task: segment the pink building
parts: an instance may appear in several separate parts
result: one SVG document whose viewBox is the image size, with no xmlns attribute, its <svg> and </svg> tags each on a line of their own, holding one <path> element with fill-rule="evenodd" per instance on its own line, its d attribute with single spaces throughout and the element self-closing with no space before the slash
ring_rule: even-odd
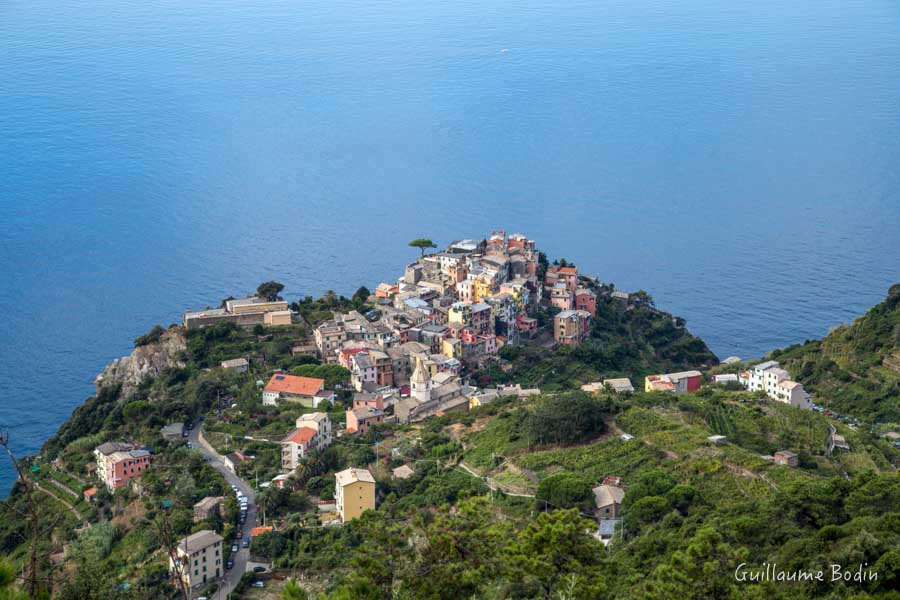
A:
<svg viewBox="0 0 900 600">
<path fill-rule="evenodd" d="M 133 445 L 113 442 L 107 442 L 97 447 L 94 452 L 97 463 L 97 474 L 110 491 L 126 486 L 130 480 L 142 474 L 149 468 L 152 461 L 152 455 L 147 449 L 137 448 Z"/>
<path fill-rule="evenodd" d="M 349 433 L 366 433 L 371 426 L 384 422 L 384 403 L 383 396 L 379 394 L 365 393 L 358 393 L 354 395 L 353 408 L 346 411 L 346 431 Z"/>
<path fill-rule="evenodd" d="M 552 266 L 547 269 L 545 277 L 545 285 L 548 287 L 553 287 L 559 282 L 563 282 L 569 291 L 574 292 L 578 286 L 578 275 L 577 268 L 573 266 L 560 267 L 556 266 Z"/>
<path fill-rule="evenodd" d="M 516 325 L 520 333 L 526 335 L 531 336 L 536 333 L 538 324 L 535 318 L 528 317 L 520 312 L 516 318 Z"/>
<path fill-rule="evenodd" d="M 592 291 L 585 288 L 578 288 L 575 293 L 575 299 L 574 308 L 577 310 L 581 310 L 589 312 L 592 317 L 596 317 L 596 296 Z"/>
<path fill-rule="evenodd" d="M 571 310 L 573 307 L 573 296 L 571 291 L 562 283 L 559 283 L 550 290 L 550 301 L 551 305 L 557 308 L 561 311 Z"/>
<path fill-rule="evenodd" d="M 481 301 L 471 306 L 471 324 L 473 329 L 479 334 L 485 335 L 493 332 L 494 329 L 492 321 L 492 309 L 490 305 Z"/>
<path fill-rule="evenodd" d="M 479 336 L 479 340 L 484 342 L 484 350 L 485 354 L 494 355 L 498 352 L 497 335 L 490 335 L 485 335 Z"/>
</svg>

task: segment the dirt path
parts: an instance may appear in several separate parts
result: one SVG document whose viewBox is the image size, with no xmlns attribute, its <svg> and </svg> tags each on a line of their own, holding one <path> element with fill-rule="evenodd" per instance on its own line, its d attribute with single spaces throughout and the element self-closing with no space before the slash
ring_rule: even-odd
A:
<svg viewBox="0 0 900 600">
<path fill-rule="evenodd" d="M 532 494 L 522 493 L 522 490 L 515 486 L 511 486 L 498 481 L 488 476 L 482 476 L 477 473 L 462 461 L 457 465 L 470 475 L 485 482 L 492 491 L 499 491 L 508 496 L 531 498 L 536 497 Z"/>
<path fill-rule="evenodd" d="M 47 480 L 56 487 L 72 496 L 77 500 L 79 498 L 79 494 L 64 484 L 54 479 L 51 478 Z"/>
<path fill-rule="evenodd" d="M 85 525 L 88 525 L 87 521 L 75 507 L 71 503 L 55 494 L 49 490 L 41 486 L 39 483 L 35 482 L 35 487 L 61 504 L 67 507 L 76 518 Z"/>
</svg>

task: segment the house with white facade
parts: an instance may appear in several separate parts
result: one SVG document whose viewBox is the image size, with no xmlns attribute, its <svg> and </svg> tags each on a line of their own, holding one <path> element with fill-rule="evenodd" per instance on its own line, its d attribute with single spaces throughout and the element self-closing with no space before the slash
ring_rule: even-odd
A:
<svg viewBox="0 0 900 600">
<path fill-rule="evenodd" d="M 765 361 L 740 374 L 738 378 L 742 385 L 750 391 L 762 391 L 770 398 L 804 409 L 811 409 L 812 405 L 810 397 L 801 384 L 790 379 L 790 375 L 786 370 L 782 369 L 777 361 Z"/>
</svg>

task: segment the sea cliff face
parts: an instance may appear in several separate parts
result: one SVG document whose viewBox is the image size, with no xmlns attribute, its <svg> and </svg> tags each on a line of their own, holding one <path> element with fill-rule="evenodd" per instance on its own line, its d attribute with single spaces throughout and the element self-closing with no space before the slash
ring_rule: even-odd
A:
<svg viewBox="0 0 900 600">
<path fill-rule="evenodd" d="M 105 368 L 95 379 L 95 384 L 98 394 L 103 387 L 121 385 L 121 397 L 126 398 L 141 385 L 144 380 L 157 377 L 164 371 L 171 368 L 184 368 L 183 354 L 187 347 L 185 337 L 180 329 L 171 329 L 162 334 L 158 341 L 136 347 L 130 355 L 116 359 Z"/>
</svg>

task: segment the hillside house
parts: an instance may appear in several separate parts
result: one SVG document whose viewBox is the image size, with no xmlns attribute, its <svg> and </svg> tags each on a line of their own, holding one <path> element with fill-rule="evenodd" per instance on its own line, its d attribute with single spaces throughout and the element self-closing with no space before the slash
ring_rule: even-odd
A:
<svg viewBox="0 0 900 600">
<path fill-rule="evenodd" d="M 554 338 L 557 344 L 572 348 L 579 346 L 589 336 L 591 318 L 589 313 L 585 311 L 575 310 L 565 310 L 554 316 Z"/>
<path fill-rule="evenodd" d="M 375 510 L 375 480 L 369 471 L 365 469 L 350 468 L 335 474 L 335 498 L 336 510 L 340 514 L 341 522 L 345 523 L 360 516 L 366 510 Z"/>
<path fill-rule="evenodd" d="M 194 588 L 221 577 L 224 571 L 223 562 L 223 538 L 212 530 L 203 530 L 183 538 L 176 548 L 176 557 L 169 557 L 169 571 L 174 580 L 181 579 L 188 588 Z"/>
<path fill-rule="evenodd" d="M 681 372 L 657 375 L 650 375 L 645 378 L 645 392 L 665 391 L 674 393 L 678 395 L 699 390 L 702 383 L 702 374 L 698 371 L 693 370 Z"/>
<path fill-rule="evenodd" d="M 334 393 L 324 389 L 324 379 L 298 376 L 276 373 L 270 379 L 263 391 L 262 399 L 264 405 L 276 405 L 280 402 L 294 402 L 306 407 L 317 408 L 322 401 L 333 401 Z"/>
<path fill-rule="evenodd" d="M 138 448 L 134 445 L 114 442 L 108 442 L 96 447 L 94 453 L 97 466 L 97 475 L 110 491 L 114 492 L 118 489 L 127 485 L 134 478 L 142 474 L 150 467 L 153 457 L 149 451 L 143 448 Z"/>
</svg>

